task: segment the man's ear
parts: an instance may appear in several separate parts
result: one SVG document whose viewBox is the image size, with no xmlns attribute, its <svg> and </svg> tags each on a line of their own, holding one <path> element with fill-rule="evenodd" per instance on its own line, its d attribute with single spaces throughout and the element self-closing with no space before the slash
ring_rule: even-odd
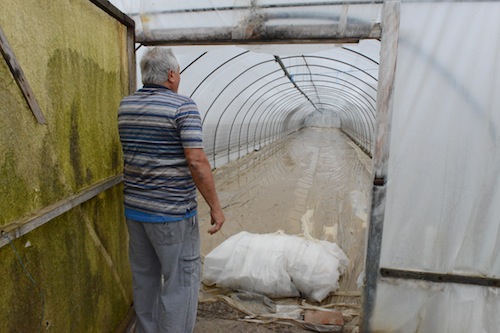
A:
<svg viewBox="0 0 500 333">
<path fill-rule="evenodd" d="M 174 82 L 175 80 L 174 74 L 173 70 L 168 70 L 168 81 L 170 82 Z"/>
</svg>

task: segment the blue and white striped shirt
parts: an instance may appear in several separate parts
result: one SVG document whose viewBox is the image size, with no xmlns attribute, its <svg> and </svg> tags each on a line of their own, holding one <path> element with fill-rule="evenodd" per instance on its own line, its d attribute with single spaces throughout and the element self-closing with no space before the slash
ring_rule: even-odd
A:
<svg viewBox="0 0 500 333">
<path fill-rule="evenodd" d="M 132 219 L 144 222 L 164 222 L 177 221 L 191 216 L 196 213 L 196 188 L 187 164 L 183 148 L 203 148 L 201 120 L 197 106 L 191 98 L 180 95 L 161 85 L 146 85 L 141 89 L 122 100 L 118 112 L 118 128 L 124 156 L 124 181 L 125 215 Z"/>
</svg>

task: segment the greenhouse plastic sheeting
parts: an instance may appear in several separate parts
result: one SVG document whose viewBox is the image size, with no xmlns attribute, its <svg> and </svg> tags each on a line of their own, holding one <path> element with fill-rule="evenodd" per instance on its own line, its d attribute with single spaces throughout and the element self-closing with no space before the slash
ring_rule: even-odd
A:
<svg viewBox="0 0 500 333">
<path fill-rule="evenodd" d="M 500 52 L 500 2 L 467 2 L 440 3 L 402 3 L 401 17 L 387 190 L 387 197 L 380 267 L 439 273 L 498 278 L 500 274 L 500 262 L 498 254 L 500 250 L 499 226 L 500 216 Z M 379 284 L 373 322 L 373 331 L 396 332 L 498 332 L 500 325 L 500 300 L 498 288 L 394 279 L 383 279 Z"/>
</svg>

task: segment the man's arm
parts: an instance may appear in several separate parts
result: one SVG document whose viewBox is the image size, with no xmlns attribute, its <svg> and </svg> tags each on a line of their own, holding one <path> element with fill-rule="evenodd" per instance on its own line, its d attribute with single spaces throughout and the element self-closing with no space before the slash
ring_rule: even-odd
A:
<svg viewBox="0 0 500 333">
<path fill-rule="evenodd" d="M 203 149 L 199 148 L 185 148 L 184 151 L 187 162 L 194 181 L 198 189 L 206 201 L 210 208 L 211 222 L 213 226 L 208 232 L 213 234 L 220 230 L 225 221 L 225 217 L 223 212 L 216 192 L 214 180 L 210 164 Z"/>
</svg>

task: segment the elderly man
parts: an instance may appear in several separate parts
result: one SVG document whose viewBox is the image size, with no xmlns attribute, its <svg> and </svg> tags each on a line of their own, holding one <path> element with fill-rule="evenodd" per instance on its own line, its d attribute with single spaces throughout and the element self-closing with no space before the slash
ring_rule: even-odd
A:
<svg viewBox="0 0 500 333">
<path fill-rule="evenodd" d="M 170 49 L 156 47 L 147 50 L 140 63 L 144 87 L 132 95 L 123 99 L 118 110 L 118 124 L 124 159 L 124 196 L 125 214 L 130 237 L 129 248 L 130 263 L 133 279 L 133 289 L 134 305 L 137 317 L 136 332 L 192 332 L 195 324 L 201 273 L 200 242 L 197 212 L 196 187 L 210 206 L 211 224 L 210 234 L 217 232 L 223 225 L 225 218 L 216 192 L 211 168 L 203 149 L 201 121 L 195 101 L 177 93 L 180 80 L 180 70 L 178 62 Z"/>
</svg>

